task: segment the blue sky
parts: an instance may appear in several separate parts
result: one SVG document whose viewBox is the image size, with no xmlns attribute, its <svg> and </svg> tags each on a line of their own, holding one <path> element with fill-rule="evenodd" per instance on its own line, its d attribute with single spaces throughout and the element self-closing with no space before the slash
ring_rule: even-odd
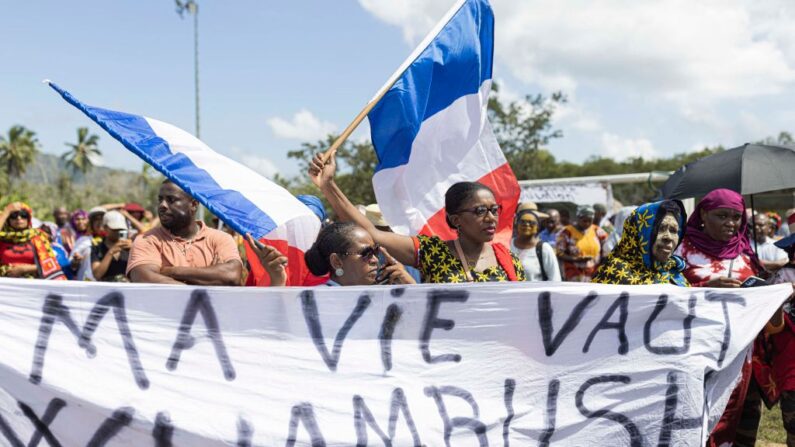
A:
<svg viewBox="0 0 795 447">
<path fill-rule="evenodd" d="M 503 84 L 506 99 L 520 99 L 524 94 L 565 90 L 571 102 L 556 115 L 555 124 L 566 136 L 549 147 L 558 158 L 578 161 L 591 154 L 622 158 L 632 155 L 663 156 L 716 144 L 735 146 L 786 130 L 795 131 L 795 32 L 790 25 L 795 13 L 789 2 L 730 0 L 698 3 L 675 0 L 644 2 L 557 0 L 493 0 L 496 19 L 495 78 Z M 244 1 L 228 2 L 200 0 L 201 136 L 211 147 L 266 174 L 296 174 L 297 168 L 286 152 L 331 130 L 342 130 L 453 1 L 449 0 Z M 112 2 L 93 0 L 70 2 L 44 0 L 6 4 L 0 35 L 0 133 L 19 123 L 36 130 L 45 152 L 59 154 L 65 150 L 64 142 L 74 140 L 77 126 L 88 126 L 99 135 L 105 165 L 138 170 L 142 163 L 39 82 L 48 77 L 88 104 L 150 116 L 193 131 L 193 52 L 191 19 L 180 19 L 171 0 Z M 355 138 L 366 137 L 366 126 Z"/>
</svg>

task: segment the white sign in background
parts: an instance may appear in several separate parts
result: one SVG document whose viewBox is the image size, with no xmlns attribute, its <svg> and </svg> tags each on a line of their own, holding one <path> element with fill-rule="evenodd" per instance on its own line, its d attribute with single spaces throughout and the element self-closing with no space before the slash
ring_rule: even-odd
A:
<svg viewBox="0 0 795 447">
<path fill-rule="evenodd" d="M 321 445 L 468 446 L 702 445 L 725 405 L 752 340 L 791 291 L 790 285 L 738 290 L 677 288 L 672 286 L 616 286 L 537 283 L 354 288 L 274 289 L 210 288 L 5 280 L 0 281 L 0 441 L 4 445 L 124 446 Z"/>
<path fill-rule="evenodd" d="M 592 205 L 596 203 L 607 204 L 612 204 L 612 190 L 606 185 L 599 183 L 588 183 L 584 184 L 549 184 L 543 185 L 523 186 L 521 191 L 520 202 L 527 202 L 546 203 L 557 202 L 568 202 L 580 205 Z"/>
</svg>

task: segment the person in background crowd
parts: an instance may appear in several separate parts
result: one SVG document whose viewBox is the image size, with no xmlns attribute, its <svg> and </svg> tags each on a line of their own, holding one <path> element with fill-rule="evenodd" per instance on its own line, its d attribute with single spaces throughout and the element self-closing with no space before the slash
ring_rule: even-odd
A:
<svg viewBox="0 0 795 447">
<path fill-rule="evenodd" d="M 548 244 L 554 248 L 556 248 L 557 238 L 560 232 L 564 228 L 561 224 L 561 216 L 557 209 L 548 209 L 546 212 L 549 218 L 541 220 L 544 227 L 543 231 L 540 232 L 539 237 L 540 240 Z"/>
<path fill-rule="evenodd" d="M 604 257 L 608 256 L 617 245 L 622 237 L 624 225 L 626 220 L 636 208 L 635 206 L 627 206 L 621 208 L 617 213 L 612 216 L 613 231 L 608 236 L 603 246 L 602 255 Z"/>
<path fill-rule="evenodd" d="M 563 208 L 559 210 L 559 215 L 560 219 L 559 220 L 561 228 L 565 227 L 571 224 L 571 218 L 570 213 L 568 209 Z"/>
<path fill-rule="evenodd" d="M 515 236 L 511 243 L 511 250 L 521 262 L 524 269 L 526 278 L 530 281 L 562 281 L 558 262 L 555 253 L 555 249 L 549 244 L 539 239 L 538 229 L 541 221 L 535 211 L 521 204 L 514 220 Z"/>
<path fill-rule="evenodd" d="M 20 278 L 29 278 L 53 280 L 66 280 L 46 234 L 32 225 L 33 215 L 32 209 L 26 204 L 21 202 L 13 202 L 5 207 L 0 216 L 0 267 L 0 276 Z"/>
<path fill-rule="evenodd" d="M 354 222 L 365 230 L 375 242 L 384 247 L 400 263 L 418 267 L 424 283 L 476 282 L 525 280 L 524 270 L 518 259 L 503 245 L 492 242 L 496 233 L 500 210 L 493 193 L 488 187 L 476 182 L 460 182 L 450 186 L 445 195 L 446 223 L 457 232 L 458 238 L 446 242 L 437 236 L 429 237 L 425 236 L 409 237 L 379 230 L 358 211 L 334 182 L 336 163 L 334 154 L 326 161 L 319 153 L 313 159 L 309 169 L 310 178 L 320 189 L 340 219 Z"/>
<path fill-rule="evenodd" d="M 90 259 L 93 276 L 97 281 L 110 282 L 128 282 L 125 274 L 129 256 L 129 251 L 132 245 L 129 236 L 129 230 L 124 216 L 119 211 L 108 211 L 103 217 L 104 236 L 101 242 L 91 247 Z"/>
<path fill-rule="evenodd" d="M 763 267 L 767 270 L 773 272 L 777 270 L 788 263 L 787 253 L 783 250 L 774 245 L 774 241 L 771 236 L 774 232 L 774 227 L 773 223 L 766 214 L 758 213 L 754 216 L 754 231 L 756 238 L 756 252 Z"/>
<path fill-rule="evenodd" d="M 781 228 L 783 221 L 780 215 L 774 211 L 770 211 L 765 213 L 769 219 L 769 223 L 770 227 L 769 236 L 775 240 L 781 239 L 777 235 L 780 228 Z"/>
<path fill-rule="evenodd" d="M 759 275 L 764 270 L 752 248 L 748 233 L 748 223 L 745 204 L 741 195 L 728 189 L 716 189 L 707 194 L 698 204 L 688 221 L 684 240 L 677 252 L 686 262 L 684 274 L 693 287 L 708 287 L 738 288 L 749 277 Z M 726 444 L 754 445 L 760 414 L 760 397 L 756 384 L 752 384 L 752 363 L 747 361 L 743 368 L 741 380 L 732 393 L 723 415 L 710 436 L 707 446 L 716 447 Z"/>
<path fill-rule="evenodd" d="M 305 254 L 306 263 L 312 273 L 318 276 L 329 274 L 330 278 L 326 285 L 333 286 L 340 286 L 386 284 L 415 284 L 414 280 L 401 263 L 396 260 L 382 247 L 377 244 L 366 230 L 351 222 L 329 224 L 321 230 L 315 243 Z M 383 257 L 385 263 L 379 264 L 379 254 Z"/>
<path fill-rule="evenodd" d="M 61 240 L 64 247 L 71 256 L 76 240 L 88 233 L 89 229 L 88 222 L 88 214 L 83 209 L 78 209 L 71 214 L 69 224 L 61 229 Z"/>
<path fill-rule="evenodd" d="M 599 262 L 602 249 L 602 243 L 607 239 L 607 234 L 600 228 L 594 224 L 594 209 L 589 206 L 579 206 L 576 211 L 577 219 L 575 224 L 566 226 L 559 234 L 557 244 L 558 257 L 563 263 L 563 276 L 566 281 L 579 282 L 590 282 Z"/>
<path fill-rule="evenodd" d="M 782 307 L 778 314 L 772 318 L 765 329 L 766 334 L 770 341 L 768 349 L 771 359 L 771 378 L 775 386 L 771 388 L 777 391 L 771 403 L 777 400 L 780 405 L 783 425 L 787 433 L 787 446 L 795 446 L 795 308 L 791 298 Z M 785 251 L 788 257 L 788 263 L 776 272 L 770 283 L 776 284 L 792 283 L 795 287 L 795 236 L 792 235 L 775 243 L 777 247 Z"/>
<path fill-rule="evenodd" d="M 91 266 L 91 261 L 90 257 L 92 248 L 100 243 L 104 235 L 104 231 L 102 223 L 106 209 L 102 206 L 98 206 L 90 209 L 87 214 L 88 220 L 88 232 L 77 238 L 70 254 L 70 259 L 72 263 L 80 263 L 74 279 L 80 281 L 86 280 L 91 281 L 95 280 Z"/>
<path fill-rule="evenodd" d="M 594 224 L 607 231 L 608 229 L 604 226 L 610 226 L 608 221 L 604 218 L 607 216 L 607 209 L 605 205 L 601 203 L 593 203 L 594 215 Z"/>
<path fill-rule="evenodd" d="M 64 229 L 69 222 L 70 216 L 68 210 L 63 206 L 59 206 L 54 208 L 52 212 L 53 216 L 54 222 L 59 230 Z"/>
<path fill-rule="evenodd" d="M 593 279 L 594 283 L 629 285 L 652 284 L 672 284 L 683 287 L 689 287 L 688 282 L 682 273 L 685 267 L 685 261 L 674 253 L 682 239 L 685 230 L 686 214 L 682 203 L 678 201 L 663 201 L 645 204 L 633 210 L 630 215 L 623 224 L 623 233 L 617 246 L 599 267 Z"/>
<path fill-rule="evenodd" d="M 165 180 L 161 186 L 158 197 L 158 213 L 161 225 L 134 239 L 127 267 L 127 273 L 132 282 L 232 286 L 240 285 L 242 262 L 236 246 L 231 236 L 221 231 L 209 228 L 202 221 L 196 221 L 194 217 L 198 207 L 198 202 L 169 180 Z"/>
<path fill-rule="evenodd" d="M 80 263 L 74 265 L 70 262 L 68 254 L 63 246 L 54 235 L 59 235 L 59 230 L 57 226 L 54 222 L 48 222 L 46 221 L 42 223 L 41 230 L 49 239 L 53 251 L 60 266 L 62 271 L 68 280 L 73 280 Z"/>
<path fill-rule="evenodd" d="M 133 239 L 135 235 L 144 233 L 154 227 L 154 223 L 151 218 L 151 212 L 148 219 L 147 216 L 148 211 L 141 205 L 137 203 L 132 202 L 126 204 L 118 210 L 125 218 L 128 223 L 128 228 L 130 230 L 130 238 Z"/>
<path fill-rule="evenodd" d="M 788 236 L 791 234 L 795 234 L 795 208 L 791 208 L 786 211 L 782 224 L 777 233 L 776 237 L 783 238 Z"/>
</svg>

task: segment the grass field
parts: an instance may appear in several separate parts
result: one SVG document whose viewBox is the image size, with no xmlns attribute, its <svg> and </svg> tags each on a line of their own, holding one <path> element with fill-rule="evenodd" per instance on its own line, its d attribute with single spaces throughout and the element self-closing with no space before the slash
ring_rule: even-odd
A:
<svg viewBox="0 0 795 447">
<path fill-rule="evenodd" d="M 780 409 L 778 405 L 769 410 L 763 405 L 762 414 L 757 439 L 758 439 L 757 446 L 764 447 L 786 447 L 786 433 L 783 428 Z"/>
</svg>

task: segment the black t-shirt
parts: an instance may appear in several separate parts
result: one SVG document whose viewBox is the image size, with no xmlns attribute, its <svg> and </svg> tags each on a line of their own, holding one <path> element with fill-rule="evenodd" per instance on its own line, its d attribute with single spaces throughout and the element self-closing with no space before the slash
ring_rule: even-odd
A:
<svg viewBox="0 0 795 447">
<path fill-rule="evenodd" d="M 112 259 L 106 272 L 102 278 L 95 278 L 99 281 L 110 282 L 117 282 L 126 280 L 125 274 L 130 251 L 123 251 L 119 252 L 118 259 Z M 97 262 L 101 262 L 104 257 L 109 250 L 104 241 L 91 247 L 91 263 Z"/>
</svg>

